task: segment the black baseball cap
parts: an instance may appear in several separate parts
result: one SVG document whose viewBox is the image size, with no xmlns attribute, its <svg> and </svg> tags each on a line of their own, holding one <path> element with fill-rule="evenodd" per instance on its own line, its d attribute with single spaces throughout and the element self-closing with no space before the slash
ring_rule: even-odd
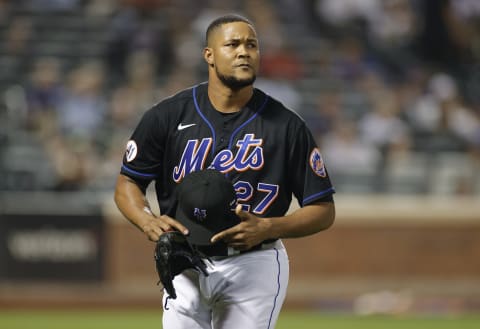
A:
<svg viewBox="0 0 480 329">
<path fill-rule="evenodd" d="M 211 245 L 210 239 L 217 233 L 238 224 L 240 220 L 233 210 L 237 203 L 235 190 L 230 180 L 217 170 L 211 169 L 205 169 L 188 174 L 177 187 L 176 194 L 178 203 L 175 218 L 190 230 L 186 240 L 195 245 Z"/>
</svg>

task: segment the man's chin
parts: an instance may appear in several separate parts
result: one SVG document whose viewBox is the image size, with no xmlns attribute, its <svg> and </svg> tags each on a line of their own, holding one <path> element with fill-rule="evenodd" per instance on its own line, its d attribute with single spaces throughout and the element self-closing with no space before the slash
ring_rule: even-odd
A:
<svg viewBox="0 0 480 329">
<path fill-rule="evenodd" d="M 225 76 L 218 74 L 217 74 L 220 80 L 224 85 L 233 90 L 238 90 L 248 86 L 252 86 L 256 79 L 256 76 L 254 75 L 248 77 L 242 78 L 231 76 Z"/>
</svg>

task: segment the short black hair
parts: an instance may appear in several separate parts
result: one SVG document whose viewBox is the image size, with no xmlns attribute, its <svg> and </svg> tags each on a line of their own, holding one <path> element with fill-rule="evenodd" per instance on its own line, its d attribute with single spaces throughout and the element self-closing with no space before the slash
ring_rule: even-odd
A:
<svg viewBox="0 0 480 329">
<path fill-rule="evenodd" d="M 247 24 L 248 24 L 254 28 L 254 24 L 248 19 L 240 15 L 236 14 L 228 14 L 223 16 L 219 17 L 210 23 L 206 31 L 205 41 L 207 46 L 212 32 L 219 27 L 223 25 L 228 23 L 239 22 L 243 22 Z"/>
</svg>

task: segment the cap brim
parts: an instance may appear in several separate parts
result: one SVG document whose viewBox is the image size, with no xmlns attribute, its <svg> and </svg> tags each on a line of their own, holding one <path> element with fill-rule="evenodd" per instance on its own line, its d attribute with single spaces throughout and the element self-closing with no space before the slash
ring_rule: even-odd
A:
<svg viewBox="0 0 480 329">
<path fill-rule="evenodd" d="M 197 245 L 211 245 L 211 239 L 214 235 L 239 223 L 240 223 L 240 220 L 232 210 L 230 218 L 225 218 L 222 225 L 218 226 L 218 223 L 214 223 L 219 227 L 213 227 L 211 228 L 205 225 L 199 224 L 199 223 L 188 218 L 188 217 L 179 206 L 176 213 L 175 219 L 184 225 L 189 230 L 189 234 L 186 239 L 192 244 Z"/>
</svg>

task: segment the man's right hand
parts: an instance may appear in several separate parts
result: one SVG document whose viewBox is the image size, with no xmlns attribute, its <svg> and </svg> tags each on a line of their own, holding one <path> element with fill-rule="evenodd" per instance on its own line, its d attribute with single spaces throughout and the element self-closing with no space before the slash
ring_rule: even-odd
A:
<svg viewBox="0 0 480 329">
<path fill-rule="evenodd" d="M 148 239 L 155 242 L 158 241 L 159 237 L 165 232 L 172 231 L 178 231 L 185 235 L 188 235 L 188 229 L 179 222 L 172 218 L 166 215 L 163 215 L 158 217 L 153 217 L 145 223 L 142 227 L 143 232 L 147 235 Z"/>
</svg>

